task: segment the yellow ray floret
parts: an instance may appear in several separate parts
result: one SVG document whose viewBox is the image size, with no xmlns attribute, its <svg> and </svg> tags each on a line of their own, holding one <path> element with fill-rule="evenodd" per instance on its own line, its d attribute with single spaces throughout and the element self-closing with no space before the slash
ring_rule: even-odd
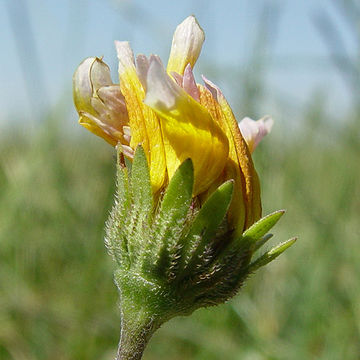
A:
<svg viewBox="0 0 360 360">
<path fill-rule="evenodd" d="M 230 131 L 223 118 L 222 111 L 216 99 L 212 95 L 209 90 L 204 87 L 205 86 L 198 85 L 200 94 L 200 103 L 208 109 L 214 119 L 215 118 L 225 133 L 229 141 L 229 154 L 223 171 L 220 175 L 216 182 L 214 182 L 209 192 L 213 191 L 224 182 L 229 179 L 234 179 L 234 184 L 233 197 L 228 214 L 229 225 L 235 228 L 243 229 L 245 224 L 245 219 L 246 213 L 245 208 L 243 191 L 244 185 L 243 176 L 237 160 L 237 154 L 234 142 L 232 141 L 232 137 Z"/>
<path fill-rule="evenodd" d="M 260 185 L 256 171 L 254 167 L 250 152 L 246 143 L 241 133 L 235 117 L 228 103 L 219 88 L 204 78 L 207 90 L 200 86 L 201 98 L 205 106 L 211 108 L 218 114 L 217 118 L 228 138 L 229 142 L 229 157 L 225 169 L 223 180 L 233 178 L 238 186 L 235 185 L 234 196 L 229 213 L 235 228 L 240 232 L 250 226 L 261 217 Z M 210 97 L 207 91 L 211 91 L 212 97 Z"/>
<path fill-rule="evenodd" d="M 218 124 L 214 120 L 206 109 L 199 104 L 169 77 L 162 65 L 157 59 L 153 59 L 148 72 L 147 83 L 147 94 L 145 99 L 145 103 L 153 108 L 161 118 L 162 130 L 166 156 L 167 170 L 170 179 L 178 167 L 186 158 L 191 158 L 194 164 L 195 177 L 194 192 L 194 196 L 208 189 L 223 170 L 228 154 L 228 140 Z"/>
<path fill-rule="evenodd" d="M 164 182 L 166 175 L 166 166 L 164 148 L 159 120 L 156 114 L 148 106 L 143 103 L 145 92 L 142 84 L 140 81 L 136 71 L 133 54 L 128 42 L 119 42 L 115 42 L 119 61 L 119 67 L 120 87 L 126 103 L 131 131 L 131 140 L 130 145 L 134 150 L 137 145 L 141 144 L 146 154 L 150 169 L 150 176 L 154 193 L 161 188 Z"/>
<path fill-rule="evenodd" d="M 245 141 L 241 134 L 238 124 L 229 105 L 224 97 L 219 97 L 219 103 L 223 113 L 223 117 L 231 134 L 232 139 L 236 151 L 237 159 L 237 164 L 240 168 L 245 182 L 245 188 L 244 201 L 246 209 L 245 224 L 244 229 L 248 228 L 256 221 L 260 219 L 261 215 L 261 210 L 260 187 L 258 176 L 253 164 L 252 157 Z"/>
</svg>

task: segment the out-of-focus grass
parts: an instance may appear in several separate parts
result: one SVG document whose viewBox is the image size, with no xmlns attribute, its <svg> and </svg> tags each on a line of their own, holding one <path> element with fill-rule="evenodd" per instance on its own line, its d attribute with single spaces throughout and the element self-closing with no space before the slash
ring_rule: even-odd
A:
<svg viewBox="0 0 360 360">
<path fill-rule="evenodd" d="M 264 359 L 360 359 L 360 242 L 359 225 L 360 203 L 360 144 L 356 123 L 359 119 L 348 120 L 343 127 L 330 126 L 321 110 L 315 106 L 304 115 L 304 126 L 298 134 L 287 134 L 278 126 L 256 151 L 255 160 L 262 183 L 264 213 L 286 207 L 288 212 L 275 229 L 275 242 L 296 235 L 300 236 L 299 242 L 276 261 L 252 277 L 237 297 L 220 307 L 196 311 L 191 317 L 173 319 L 162 327 L 154 336 L 143 359 L 251 360 Z M 2 134 L 0 145 L 0 360 L 113 359 L 119 333 L 119 321 L 116 290 L 112 280 L 113 265 L 103 246 L 103 225 L 112 202 L 114 187 L 114 158 L 110 147 L 88 134 L 79 139 L 63 136 L 50 124 L 43 124 L 36 136 L 27 136 L 16 130 Z"/>
</svg>

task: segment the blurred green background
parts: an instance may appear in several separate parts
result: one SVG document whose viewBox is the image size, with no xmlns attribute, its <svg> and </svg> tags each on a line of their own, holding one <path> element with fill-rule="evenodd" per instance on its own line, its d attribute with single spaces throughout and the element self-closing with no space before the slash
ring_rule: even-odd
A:
<svg viewBox="0 0 360 360">
<path fill-rule="evenodd" d="M 114 151 L 104 142 L 79 128 L 71 101 L 71 73 L 83 57 L 107 51 L 114 38 L 131 39 L 136 50 L 150 38 L 165 61 L 174 27 L 190 13 L 195 13 L 206 32 L 205 57 L 199 65 L 202 72 L 222 85 L 239 119 L 246 115 L 256 119 L 266 112 L 274 115 L 276 126 L 255 152 L 255 163 L 261 179 L 264 214 L 284 207 L 289 211 L 275 229 L 274 243 L 299 234 L 300 240 L 278 260 L 252 276 L 239 294 L 225 305 L 197 311 L 190 317 L 172 319 L 154 335 L 143 359 L 250 360 L 275 359 L 360 359 L 360 130 L 360 51 L 360 7 L 358 1 L 319 1 L 317 6 L 308 6 L 296 19 L 296 9 L 287 8 L 280 1 L 259 1 L 255 7 L 248 1 L 228 1 L 226 14 L 232 14 L 232 21 L 222 18 L 214 3 L 203 1 L 177 3 L 172 10 L 164 0 L 151 2 L 152 8 L 140 1 L 79 1 L 44 4 L 39 0 L 5 0 L 1 6 L 1 23 L 3 38 L 0 132 L 0 360 L 114 359 L 119 335 L 119 314 L 117 295 L 112 276 L 114 266 L 103 245 L 103 226 L 113 201 L 114 183 Z M 319 57 L 300 45 L 301 34 L 324 44 Z M 226 59 L 225 46 L 243 42 L 239 63 Z M 285 24 L 305 24 L 293 39 L 290 27 L 278 26 L 283 15 Z M 281 56 L 281 47 L 296 46 L 299 39 L 300 51 L 290 56 Z M 116 71 L 115 52 L 110 52 L 106 60 Z M 280 46 L 275 43 L 288 30 L 290 39 Z M 231 39 L 222 39 L 220 27 L 229 28 Z M 65 13 L 56 24 L 49 15 L 59 11 Z M 249 29 L 241 31 L 241 19 L 248 17 Z M 51 35 L 55 31 L 63 33 L 62 43 Z M 106 15 L 122 22 L 106 24 Z M 95 7 L 105 7 L 104 13 L 96 14 Z M 237 6 L 246 3 L 243 14 Z"/>
</svg>

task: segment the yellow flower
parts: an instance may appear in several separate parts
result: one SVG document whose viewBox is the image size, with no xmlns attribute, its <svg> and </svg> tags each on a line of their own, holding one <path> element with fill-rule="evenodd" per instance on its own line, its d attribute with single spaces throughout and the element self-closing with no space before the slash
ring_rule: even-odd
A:
<svg viewBox="0 0 360 360">
<path fill-rule="evenodd" d="M 74 102 L 80 116 L 79 123 L 97 135 L 102 137 L 111 144 L 121 146 L 124 155 L 131 159 L 136 147 L 141 143 L 148 161 L 153 192 L 158 192 L 167 184 L 180 164 L 189 157 L 193 160 L 195 181 L 193 195 L 198 196 L 201 201 L 220 184 L 229 179 L 233 179 L 235 183 L 233 199 L 229 212 L 229 224 L 240 233 L 260 218 L 261 214 L 260 188 L 257 174 L 252 163 L 251 153 L 258 142 L 270 129 L 271 125 L 265 126 L 263 122 L 254 122 L 249 119 L 244 122 L 242 131 L 247 135 L 243 137 L 238 124 L 229 105 L 220 90 L 208 80 L 204 78 L 205 86 L 196 84 L 192 70 L 200 53 L 205 36 L 194 16 L 190 16 L 177 27 L 173 39 L 170 55 L 166 70 L 157 56 L 138 55 L 135 60 L 128 42 L 115 42 L 119 63 L 119 86 L 112 83 L 108 66 L 100 58 L 88 58 L 79 66 L 74 75 Z"/>
</svg>

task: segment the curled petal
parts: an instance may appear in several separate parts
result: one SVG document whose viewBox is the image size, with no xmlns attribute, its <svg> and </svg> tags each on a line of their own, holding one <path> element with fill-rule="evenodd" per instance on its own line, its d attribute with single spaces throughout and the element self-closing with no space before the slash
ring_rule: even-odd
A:
<svg viewBox="0 0 360 360">
<path fill-rule="evenodd" d="M 95 57 L 89 57 L 82 62 L 76 70 L 73 76 L 73 94 L 75 106 L 78 112 L 82 111 L 86 111 L 90 113 L 95 113 L 91 106 L 91 99 L 94 93 L 100 87 L 112 84 L 109 67 L 100 59 Z"/>
<path fill-rule="evenodd" d="M 176 29 L 173 38 L 171 50 L 167 68 L 168 73 L 175 72 L 181 75 L 183 75 L 186 65 L 189 64 L 193 68 L 200 53 L 205 37 L 204 33 L 194 16 L 188 16 Z"/>
<path fill-rule="evenodd" d="M 91 57 L 84 60 L 75 72 L 73 78 L 73 92 L 75 105 L 80 116 L 79 123 L 92 132 L 101 137 L 113 145 L 122 138 L 122 126 L 127 123 L 127 114 L 123 96 L 118 85 L 113 85 L 108 66 L 99 58 Z"/>
<path fill-rule="evenodd" d="M 211 184 L 219 175 L 223 169 L 228 155 L 228 140 L 218 124 L 214 120 L 205 108 L 203 107 L 190 96 L 168 76 L 165 70 L 160 62 L 155 59 L 150 64 L 147 80 L 148 89 L 144 102 L 158 113 L 161 120 L 167 167 L 169 178 L 171 178 L 175 171 L 182 162 L 188 158 L 192 159 L 194 166 L 195 175 L 194 196 L 208 189 Z"/>
<path fill-rule="evenodd" d="M 273 120 L 270 116 L 266 116 L 256 121 L 255 121 L 247 117 L 241 120 L 239 124 L 240 130 L 247 143 L 248 146 L 251 153 L 255 150 L 256 147 L 265 135 L 266 135 L 270 132 L 273 125 Z"/>
</svg>

